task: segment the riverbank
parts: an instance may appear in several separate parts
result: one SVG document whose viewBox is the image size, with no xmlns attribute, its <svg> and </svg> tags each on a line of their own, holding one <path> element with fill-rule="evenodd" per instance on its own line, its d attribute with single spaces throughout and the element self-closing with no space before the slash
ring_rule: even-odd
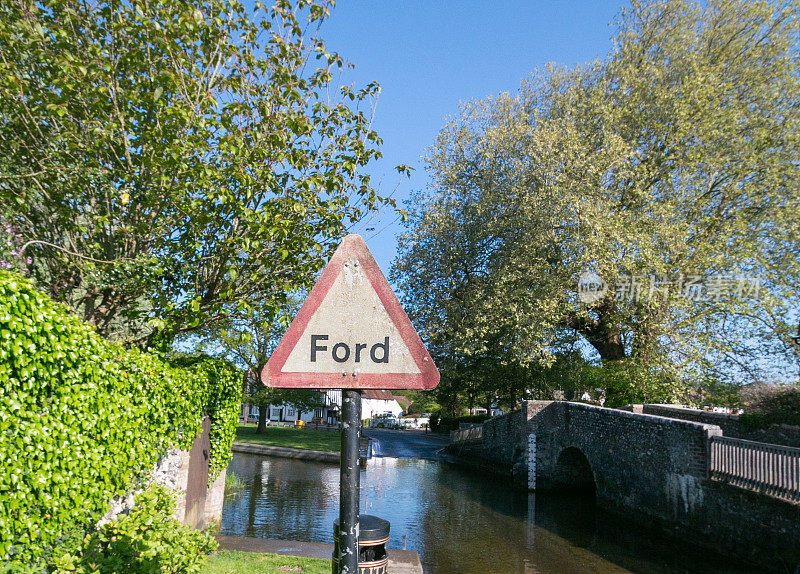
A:
<svg viewBox="0 0 800 574">
<path fill-rule="evenodd" d="M 330 561 L 333 551 L 333 544 L 266 539 L 234 536 L 218 536 L 217 540 L 221 549 L 244 552 L 263 553 L 285 556 L 293 556 L 307 558 L 314 558 L 328 560 L 328 572 L 330 568 Z M 419 556 L 416 552 L 391 549 L 387 549 L 389 560 L 389 571 L 393 574 L 424 574 Z"/>
<path fill-rule="evenodd" d="M 235 453 L 240 453 L 279 457 L 318 462 L 335 464 L 339 464 L 340 460 L 340 452 L 321 451 L 304 449 L 246 443 L 234 442 L 231 449 Z"/>
<path fill-rule="evenodd" d="M 340 434 L 338 430 L 333 431 L 319 430 L 311 428 L 300 428 L 273 426 L 266 427 L 266 433 L 257 433 L 257 425 L 238 425 L 234 442 L 277 447 L 315 451 L 333 452 L 338 453 L 340 449 Z"/>
</svg>

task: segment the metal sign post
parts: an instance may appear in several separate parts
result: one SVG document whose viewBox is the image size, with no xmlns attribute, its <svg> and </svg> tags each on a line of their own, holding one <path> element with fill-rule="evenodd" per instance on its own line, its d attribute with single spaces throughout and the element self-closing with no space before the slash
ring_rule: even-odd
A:
<svg viewBox="0 0 800 574">
<path fill-rule="evenodd" d="M 361 421 L 361 394 L 359 390 L 342 389 L 342 417 L 340 475 L 340 521 L 338 555 L 339 573 L 344 574 L 358 574 L 359 539 L 359 490 L 360 486 L 359 445 Z"/>
<path fill-rule="evenodd" d="M 265 385 L 279 388 L 342 389 L 342 423 L 340 469 L 340 509 L 338 546 L 334 554 L 339 574 L 359 574 L 359 444 L 361 421 L 361 389 L 432 389 L 439 383 L 439 373 L 420 338 L 361 237 L 349 234 L 342 241 L 284 336 L 271 356 L 261 375 Z M 371 539 L 365 535 L 365 542 L 384 544 L 388 540 L 389 524 L 381 519 L 365 515 L 365 520 L 372 521 Z"/>
</svg>

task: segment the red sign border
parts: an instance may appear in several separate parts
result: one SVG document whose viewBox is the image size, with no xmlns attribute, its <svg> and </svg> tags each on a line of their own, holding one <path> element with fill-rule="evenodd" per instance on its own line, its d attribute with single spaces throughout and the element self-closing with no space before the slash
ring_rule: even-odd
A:
<svg viewBox="0 0 800 574">
<path fill-rule="evenodd" d="M 433 361 L 391 287 L 378 266 L 363 239 L 358 234 L 350 234 L 343 239 L 284 336 L 271 356 L 261 375 L 263 384 L 273 388 L 350 389 L 407 389 L 426 390 L 434 388 L 439 382 L 439 373 Z M 280 372 L 301 337 L 313 315 L 321 305 L 344 265 L 354 254 L 358 260 L 370 283 L 399 332 L 420 372 L 416 374 L 405 373 L 385 374 L 363 373 L 355 374 L 297 372 L 289 373 Z"/>
</svg>

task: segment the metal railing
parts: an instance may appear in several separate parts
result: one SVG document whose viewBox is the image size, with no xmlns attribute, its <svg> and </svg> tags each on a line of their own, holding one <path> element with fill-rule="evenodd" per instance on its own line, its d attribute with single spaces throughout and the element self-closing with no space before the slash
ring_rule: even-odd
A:
<svg viewBox="0 0 800 574">
<path fill-rule="evenodd" d="M 482 439 L 483 433 L 483 424 L 478 424 L 467 428 L 451 431 L 451 442 L 455 443 L 477 441 Z"/>
<path fill-rule="evenodd" d="M 711 477 L 738 486 L 796 502 L 800 501 L 800 448 L 795 448 L 714 435 L 711 439 L 710 468 Z"/>
</svg>

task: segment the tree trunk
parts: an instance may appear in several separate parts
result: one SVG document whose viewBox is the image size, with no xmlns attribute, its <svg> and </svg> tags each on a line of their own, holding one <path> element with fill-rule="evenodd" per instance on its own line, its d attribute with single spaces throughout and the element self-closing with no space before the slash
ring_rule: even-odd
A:
<svg viewBox="0 0 800 574">
<path fill-rule="evenodd" d="M 600 320 L 595 329 L 584 331 L 580 331 L 598 352 L 603 361 L 613 361 L 625 359 L 625 350 L 619 325 L 615 324 L 610 324 Z"/>
<path fill-rule="evenodd" d="M 567 325 L 585 337 L 590 344 L 597 350 L 603 360 L 620 360 L 625 358 L 625 351 L 620 324 L 616 316 L 617 312 L 615 300 L 611 298 L 607 298 L 592 309 L 597 313 L 597 319 L 584 316 L 569 316 L 566 320 Z"/>
<path fill-rule="evenodd" d="M 623 344 L 619 325 L 605 326 L 601 324 L 602 333 L 598 338 L 588 340 L 598 352 L 604 364 L 609 362 L 620 361 L 626 358 L 624 345 Z M 624 402 L 621 390 L 611 385 L 605 386 L 605 399 L 604 406 L 614 407 L 619 406 Z"/>
<path fill-rule="evenodd" d="M 566 320 L 568 325 L 586 338 L 586 339 L 597 351 L 604 363 L 612 361 L 619 361 L 626 358 L 625 347 L 622 338 L 622 331 L 618 320 L 614 317 L 615 309 L 613 300 L 605 300 L 599 305 L 593 309 L 599 314 L 597 319 L 589 317 L 570 317 Z M 606 387 L 606 404 L 617 407 L 619 391 L 612 387 Z"/>
<path fill-rule="evenodd" d="M 266 425 L 267 421 L 268 405 L 259 405 L 259 417 L 257 429 L 257 433 L 267 433 Z"/>
</svg>

